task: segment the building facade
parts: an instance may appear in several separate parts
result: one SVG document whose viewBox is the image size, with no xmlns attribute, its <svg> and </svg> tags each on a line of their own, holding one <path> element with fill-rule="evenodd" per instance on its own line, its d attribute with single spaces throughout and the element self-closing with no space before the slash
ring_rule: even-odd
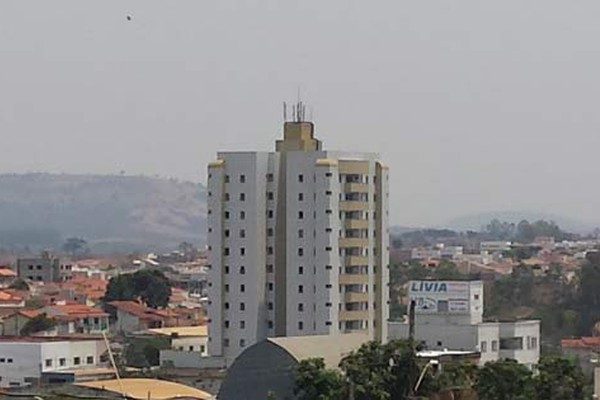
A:
<svg viewBox="0 0 600 400">
<path fill-rule="evenodd" d="M 409 304 L 415 302 L 415 315 L 414 338 L 430 350 L 449 350 L 476 351 L 481 354 L 480 364 L 501 359 L 514 359 L 532 369 L 538 364 L 540 353 L 540 320 L 528 320 L 509 322 L 483 322 L 483 315 L 483 281 L 410 281 L 408 289 Z M 395 339 L 405 339 L 409 337 L 409 322 L 389 322 L 389 337 Z"/>
<path fill-rule="evenodd" d="M 49 282 L 58 282 L 67 281 L 72 278 L 72 265 L 68 264 L 62 264 L 59 258 L 54 256 L 49 252 L 45 251 L 38 258 L 21 258 L 17 260 L 17 271 L 18 277 L 25 280 L 48 283 Z"/>
<path fill-rule="evenodd" d="M 381 341 L 387 340 L 388 297 L 388 171 L 375 154 L 323 151 L 321 142 L 314 137 L 314 124 L 298 119 L 284 124 L 284 139 L 276 141 L 276 152 L 222 152 L 208 168 L 208 218 L 209 282 L 208 286 L 209 354 L 232 360 L 246 347 L 269 337 L 340 334 L 361 332 Z"/>
<path fill-rule="evenodd" d="M 0 338 L 0 388 L 27 386 L 35 386 L 44 379 L 44 375 L 49 374 L 65 373 L 83 369 L 96 368 L 100 365 L 100 357 L 107 350 L 103 339 L 85 338 L 61 338 L 34 337 L 30 338 Z"/>
</svg>

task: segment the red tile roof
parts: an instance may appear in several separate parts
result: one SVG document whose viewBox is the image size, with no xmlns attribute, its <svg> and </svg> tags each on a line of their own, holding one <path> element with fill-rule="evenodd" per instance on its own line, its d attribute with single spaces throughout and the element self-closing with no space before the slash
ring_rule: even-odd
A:
<svg viewBox="0 0 600 400">
<path fill-rule="evenodd" d="M 561 339 L 561 348 L 580 348 L 582 349 L 587 348 L 596 348 L 600 347 L 600 337 L 584 337 L 576 339 Z"/>
<path fill-rule="evenodd" d="M 50 306 L 44 309 L 48 315 L 60 320 L 73 320 L 91 317 L 104 317 L 109 315 L 103 311 L 103 310 L 79 304 L 72 304 L 68 305 L 58 305 Z"/>
<path fill-rule="evenodd" d="M 167 316 L 160 310 L 154 310 L 134 301 L 113 301 L 108 304 L 122 311 L 136 316 L 141 319 L 154 320 L 164 320 Z"/>
</svg>

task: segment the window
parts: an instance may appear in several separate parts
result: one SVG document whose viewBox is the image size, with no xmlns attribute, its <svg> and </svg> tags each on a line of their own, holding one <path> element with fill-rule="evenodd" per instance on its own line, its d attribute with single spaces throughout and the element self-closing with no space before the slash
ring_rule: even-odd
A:
<svg viewBox="0 0 600 400">
<path fill-rule="evenodd" d="M 299 275 L 303 275 L 303 266 L 299 266 L 298 269 L 298 273 Z"/>
<path fill-rule="evenodd" d="M 325 268 L 327 270 L 331 270 L 332 268 L 332 266 L 330 265 L 326 265 Z"/>
<path fill-rule="evenodd" d="M 332 173 L 330 172 L 326 172 L 325 175 L 327 177 L 332 177 Z"/>
<path fill-rule="evenodd" d="M 223 341 L 224 348 L 225 347 L 229 347 L 230 342 L 228 338 L 225 338 Z"/>
<path fill-rule="evenodd" d="M 268 237 L 272 237 L 274 235 L 274 231 L 273 228 L 268 228 L 267 231 L 267 235 Z"/>
<path fill-rule="evenodd" d="M 194 349 L 193 346 L 189 346 L 188 349 L 191 353 Z"/>
<path fill-rule="evenodd" d="M 330 302 L 326 302 L 325 305 L 325 307 L 332 307 L 332 303 Z"/>
<path fill-rule="evenodd" d="M 332 251 L 332 247 L 328 246 L 324 248 L 326 249 L 324 250 L 328 251 Z"/>
<path fill-rule="evenodd" d="M 538 345 L 537 341 L 538 341 L 537 337 L 532 337 L 531 340 L 531 345 L 532 349 L 537 349 Z"/>
<path fill-rule="evenodd" d="M 268 304 L 268 310 L 273 310 L 273 304 L 274 303 L 270 302 Z"/>
<path fill-rule="evenodd" d="M 298 201 L 303 201 L 304 199 L 303 193 L 298 193 Z"/>
<path fill-rule="evenodd" d="M 240 286 L 240 292 L 243 293 L 245 292 L 245 286 L 246 285 L 242 284 Z"/>
<path fill-rule="evenodd" d="M 243 202 L 243 200 L 244 202 L 246 198 L 245 197 L 245 193 L 240 193 L 239 200 Z"/>
<path fill-rule="evenodd" d="M 230 254 L 230 249 L 227 247 L 225 247 L 224 250 L 224 254 L 225 256 L 229 256 Z"/>
<path fill-rule="evenodd" d="M 326 214 L 332 214 L 332 210 L 330 209 L 326 209 Z"/>
<path fill-rule="evenodd" d="M 224 214 L 225 219 L 229 220 L 228 219 L 230 218 L 230 214 L 229 211 L 225 211 Z"/>
<path fill-rule="evenodd" d="M 268 264 L 266 267 L 266 272 L 269 273 L 273 273 L 273 266 L 272 264 Z"/>
<path fill-rule="evenodd" d="M 239 272 L 241 275 L 245 275 L 245 266 L 240 266 L 239 271 Z"/>
<path fill-rule="evenodd" d="M 229 308 L 229 303 L 227 302 L 224 303 L 224 307 L 227 311 Z"/>
<path fill-rule="evenodd" d="M 229 228 L 228 230 L 227 228 L 224 232 L 224 236 L 227 238 L 229 238 L 230 234 Z"/>
<path fill-rule="evenodd" d="M 267 193 L 267 199 L 270 200 L 274 200 L 274 193 L 270 191 L 268 192 Z"/>
<path fill-rule="evenodd" d="M 330 321 L 326 321 L 325 325 L 326 323 L 326 326 L 331 326 L 332 324 L 332 322 Z"/>
<path fill-rule="evenodd" d="M 229 274 L 229 266 L 225 266 L 225 274 Z"/>
<path fill-rule="evenodd" d="M 224 323 L 225 328 L 228 329 L 230 324 L 229 321 L 230 320 L 225 320 Z"/>
<path fill-rule="evenodd" d="M 298 323 L 298 330 L 303 330 L 303 323 L 304 322 L 300 321 Z"/>
<path fill-rule="evenodd" d="M 302 294 L 303 292 L 303 285 L 298 285 L 298 293 Z"/>
<path fill-rule="evenodd" d="M 225 193 L 224 198 L 225 201 L 229 201 L 230 199 L 230 195 L 229 193 Z"/>
<path fill-rule="evenodd" d="M 480 346 L 481 350 L 482 354 L 483 353 L 487 352 L 487 343 L 486 341 L 482 341 Z"/>
<path fill-rule="evenodd" d="M 240 347 L 245 347 L 245 341 L 244 339 L 240 339 L 239 342 Z"/>
<path fill-rule="evenodd" d="M 229 183 L 230 179 L 229 175 L 225 175 L 225 183 Z"/>
<path fill-rule="evenodd" d="M 329 196 L 332 195 L 332 191 L 331 190 L 327 190 L 326 192 L 325 190 L 325 195 Z"/>
<path fill-rule="evenodd" d="M 304 182 L 304 178 L 302 174 L 299 174 L 298 177 L 298 182 L 302 182 L 300 183 Z"/>
<path fill-rule="evenodd" d="M 268 210 L 267 214 L 269 219 L 272 219 L 274 214 L 273 211 L 274 210 Z"/>
<path fill-rule="evenodd" d="M 274 175 L 272 173 L 268 173 L 266 176 L 267 180 L 267 182 L 273 182 L 274 180 Z"/>
<path fill-rule="evenodd" d="M 224 287 L 225 293 L 229 293 L 229 284 L 225 284 Z"/>
<path fill-rule="evenodd" d="M 475 300 L 479 300 L 479 294 L 474 294 L 474 298 Z"/>
<path fill-rule="evenodd" d="M 245 175 L 241 174 L 243 175 L 240 175 L 239 179 L 240 183 L 244 183 L 246 182 L 246 178 Z"/>
<path fill-rule="evenodd" d="M 46 359 L 45 362 L 45 366 L 47 367 L 51 367 L 52 365 L 52 359 Z"/>
<path fill-rule="evenodd" d="M 86 364 L 90 365 L 94 363 L 94 357 L 92 356 L 87 356 L 86 359 Z"/>
<path fill-rule="evenodd" d="M 302 219 L 304 218 L 304 214 L 303 211 L 299 211 L 298 214 L 298 219 Z"/>
<path fill-rule="evenodd" d="M 324 286 L 328 289 L 331 289 L 332 287 L 332 285 L 331 284 L 327 284 Z"/>
<path fill-rule="evenodd" d="M 80 357 L 74 357 L 74 361 L 73 359 L 74 365 L 80 365 L 81 361 Z"/>
<path fill-rule="evenodd" d="M 241 238 L 245 238 L 246 236 L 245 230 L 243 229 L 242 228 L 239 232 L 240 239 Z"/>
<path fill-rule="evenodd" d="M 304 237 L 304 233 L 303 229 L 299 229 L 298 232 L 298 238 L 302 238 Z"/>
<path fill-rule="evenodd" d="M 242 320 L 240 322 L 240 329 L 245 329 L 245 322 L 246 321 Z"/>
<path fill-rule="evenodd" d="M 298 303 L 298 307 L 297 308 L 299 312 L 303 312 L 304 310 L 304 308 L 303 303 Z"/>
<path fill-rule="evenodd" d="M 242 247 L 240 249 L 240 255 L 243 256 L 245 255 L 245 249 L 246 248 Z"/>
<path fill-rule="evenodd" d="M 493 340 L 491 345 L 491 349 L 493 352 L 497 352 L 498 350 L 498 342 L 497 340 Z"/>
<path fill-rule="evenodd" d="M 241 220 L 245 220 L 245 215 L 246 217 L 245 211 L 240 211 L 240 218 Z"/>
<path fill-rule="evenodd" d="M 269 291 L 273 291 L 274 287 L 274 284 L 271 282 L 269 282 L 268 285 L 268 289 Z"/>
<path fill-rule="evenodd" d="M 268 246 L 267 249 L 267 253 L 268 255 L 272 255 L 274 251 L 272 246 Z"/>
<path fill-rule="evenodd" d="M 273 321 L 269 320 L 268 323 L 268 329 L 273 329 Z"/>
<path fill-rule="evenodd" d="M 239 307 L 240 311 L 245 311 L 245 303 L 243 302 L 241 302 Z"/>
<path fill-rule="evenodd" d="M 304 253 L 303 248 L 299 248 L 298 251 L 298 256 L 301 257 L 305 254 Z"/>
</svg>

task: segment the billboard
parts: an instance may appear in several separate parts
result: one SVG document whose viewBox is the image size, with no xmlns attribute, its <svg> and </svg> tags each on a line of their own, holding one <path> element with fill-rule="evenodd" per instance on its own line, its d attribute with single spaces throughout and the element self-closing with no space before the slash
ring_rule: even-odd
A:
<svg viewBox="0 0 600 400">
<path fill-rule="evenodd" d="M 420 314 L 427 313 L 442 313 L 465 314 L 469 313 L 470 309 L 469 298 L 470 300 L 470 286 L 469 282 L 457 281 L 409 281 L 409 300 L 415 301 L 415 311 Z"/>
</svg>

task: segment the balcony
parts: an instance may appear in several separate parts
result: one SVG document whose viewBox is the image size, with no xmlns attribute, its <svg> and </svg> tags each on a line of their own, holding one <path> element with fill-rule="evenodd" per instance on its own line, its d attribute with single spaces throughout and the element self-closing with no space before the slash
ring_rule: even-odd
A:
<svg viewBox="0 0 600 400">
<path fill-rule="evenodd" d="M 347 256 L 345 259 L 345 266 L 350 266 L 348 267 L 355 266 L 367 266 L 369 265 L 369 261 L 368 257 L 362 256 Z"/>
<path fill-rule="evenodd" d="M 368 211 L 369 209 L 369 204 L 368 202 L 360 201 L 340 201 L 339 204 L 339 210 L 343 212 L 350 211 Z"/>
<path fill-rule="evenodd" d="M 360 247 L 368 247 L 369 243 L 368 238 L 340 238 L 339 241 L 339 248 Z"/>
<path fill-rule="evenodd" d="M 347 193 L 368 193 L 369 189 L 369 185 L 364 183 L 346 183 L 344 187 L 344 191 Z"/>
<path fill-rule="evenodd" d="M 369 221 L 365 219 L 346 219 L 344 223 L 344 228 L 347 229 L 368 229 L 369 227 Z"/>
<path fill-rule="evenodd" d="M 344 295 L 344 302 L 349 303 L 364 302 L 368 302 L 369 300 L 369 294 L 365 292 L 346 292 Z"/>
<path fill-rule="evenodd" d="M 368 320 L 369 318 L 369 314 L 368 310 L 354 311 L 346 311 L 344 310 L 339 312 L 339 320 L 342 321 Z"/>
<path fill-rule="evenodd" d="M 364 284 L 368 284 L 369 280 L 369 275 L 365 274 L 340 274 L 339 277 L 339 284 L 344 285 Z"/>
</svg>

